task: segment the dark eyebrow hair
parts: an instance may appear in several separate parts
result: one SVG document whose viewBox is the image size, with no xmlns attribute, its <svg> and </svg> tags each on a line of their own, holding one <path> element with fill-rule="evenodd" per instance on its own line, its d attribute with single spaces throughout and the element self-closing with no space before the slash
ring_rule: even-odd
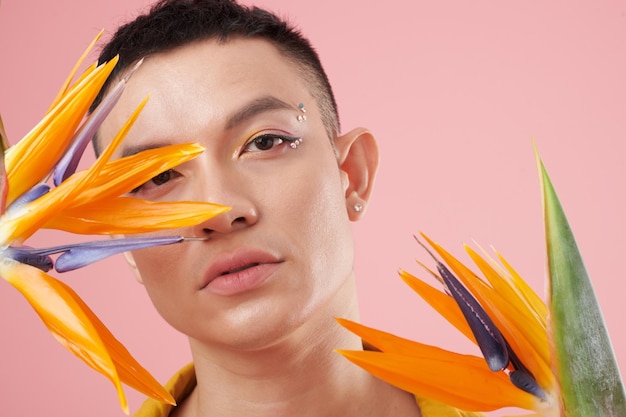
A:
<svg viewBox="0 0 626 417">
<path fill-rule="evenodd" d="M 264 112 L 275 110 L 296 109 L 293 105 L 287 103 L 273 96 L 266 96 L 256 99 L 241 108 L 229 117 L 226 122 L 225 129 L 228 130 L 233 128 L 244 121 Z"/>
<path fill-rule="evenodd" d="M 167 146 L 170 144 L 168 143 L 161 144 L 157 143 L 151 143 L 147 144 L 139 145 L 135 146 L 131 146 L 123 150 L 120 157 L 122 158 L 125 157 L 132 156 L 146 150 L 149 150 Z"/>
<path fill-rule="evenodd" d="M 279 99 L 273 96 L 268 95 L 253 100 L 243 106 L 227 118 L 225 129 L 229 130 L 248 119 L 252 118 L 257 115 L 266 112 L 274 110 L 291 110 L 296 108 L 294 106 Z M 131 146 L 123 150 L 121 157 L 132 156 L 142 151 L 156 148 L 168 145 L 169 143 L 159 144 L 161 143 L 149 143 L 136 146 Z"/>
</svg>

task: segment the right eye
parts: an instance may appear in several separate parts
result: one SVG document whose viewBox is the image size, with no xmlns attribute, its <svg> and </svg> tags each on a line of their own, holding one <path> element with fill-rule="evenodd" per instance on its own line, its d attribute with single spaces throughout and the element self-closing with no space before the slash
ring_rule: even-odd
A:
<svg viewBox="0 0 626 417">
<path fill-rule="evenodd" d="M 269 133 L 267 134 L 263 134 L 254 138 L 249 142 L 245 145 L 244 152 L 259 152 L 268 151 L 286 142 L 290 143 L 295 141 L 299 138 L 276 134 Z"/>
<path fill-rule="evenodd" d="M 180 176 L 180 174 L 172 169 L 170 169 L 155 176 L 149 181 L 137 187 L 131 191 L 131 195 L 137 193 L 141 191 L 146 191 L 152 189 L 157 188 Z"/>
</svg>

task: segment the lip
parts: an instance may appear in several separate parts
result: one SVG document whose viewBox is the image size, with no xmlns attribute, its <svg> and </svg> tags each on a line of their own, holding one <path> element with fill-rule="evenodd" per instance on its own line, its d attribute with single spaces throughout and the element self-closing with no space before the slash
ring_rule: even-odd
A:
<svg viewBox="0 0 626 417">
<path fill-rule="evenodd" d="M 223 253 L 216 256 L 204 275 L 200 290 L 208 291 L 218 295 L 228 296 L 237 294 L 251 290 L 259 286 L 279 268 L 283 261 L 279 258 L 267 252 L 259 250 L 246 248 L 240 248 L 234 252 L 228 253 Z"/>
</svg>

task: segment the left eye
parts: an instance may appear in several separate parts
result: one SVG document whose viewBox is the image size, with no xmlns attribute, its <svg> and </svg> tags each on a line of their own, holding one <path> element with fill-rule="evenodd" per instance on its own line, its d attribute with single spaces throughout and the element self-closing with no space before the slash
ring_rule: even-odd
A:
<svg viewBox="0 0 626 417">
<path fill-rule="evenodd" d="M 132 194 L 136 194 L 140 192 L 147 192 L 154 191 L 160 187 L 173 180 L 181 176 L 181 174 L 172 169 L 169 169 L 155 176 L 147 182 L 137 187 L 129 192 Z"/>
<path fill-rule="evenodd" d="M 256 137 L 246 144 L 243 152 L 254 152 L 265 151 L 269 150 L 286 142 L 295 142 L 298 138 L 281 135 L 273 134 L 264 134 Z"/>
</svg>

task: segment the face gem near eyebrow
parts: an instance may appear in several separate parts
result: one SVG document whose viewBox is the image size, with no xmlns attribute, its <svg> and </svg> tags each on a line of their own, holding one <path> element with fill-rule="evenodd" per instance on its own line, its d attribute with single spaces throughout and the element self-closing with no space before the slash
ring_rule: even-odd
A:
<svg viewBox="0 0 626 417">
<path fill-rule="evenodd" d="M 241 108 L 229 117 L 227 120 L 225 129 L 229 130 L 233 128 L 244 121 L 264 112 L 275 110 L 291 110 L 295 107 L 273 96 L 266 96 L 254 100 Z"/>
</svg>

